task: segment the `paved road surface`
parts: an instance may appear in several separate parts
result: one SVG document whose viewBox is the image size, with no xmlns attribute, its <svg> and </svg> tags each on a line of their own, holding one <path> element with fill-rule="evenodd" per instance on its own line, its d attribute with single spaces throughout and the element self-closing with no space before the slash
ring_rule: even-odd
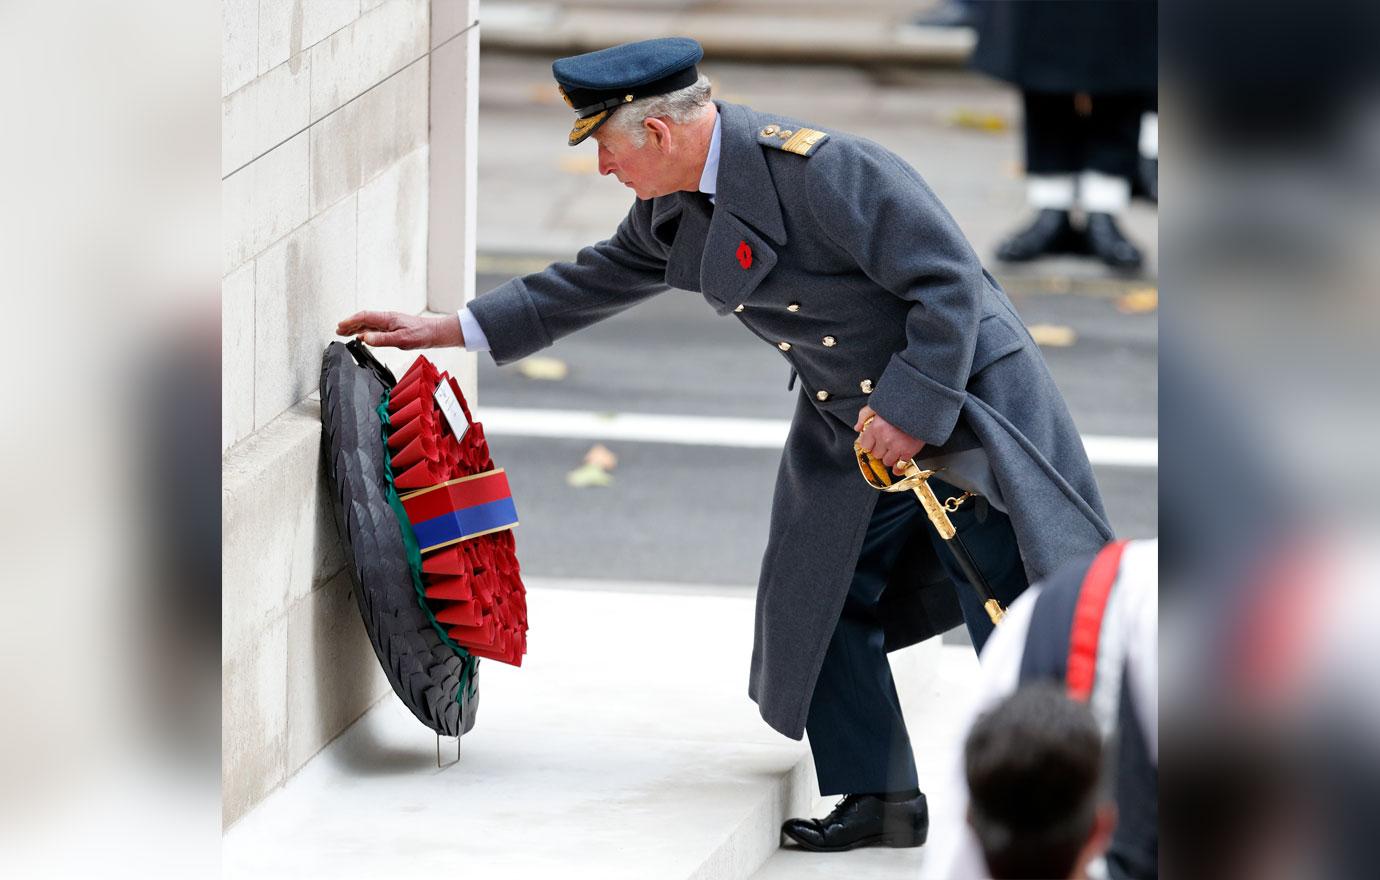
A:
<svg viewBox="0 0 1380 880">
<path fill-rule="evenodd" d="M 605 443 L 619 458 L 611 487 L 576 489 L 564 482 L 594 441 L 581 438 L 502 436 L 492 440 L 497 461 L 509 468 L 522 522 L 517 534 L 524 570 L 542 576 L 750 588 L 757 579 L 779 453 L 775 450 L 624 441 Z M 795 404 L 784 360 L 733 320 L 715 316 L 698 294 L 672 291 L 561 342 L 541 354 L 566 361 L 570 374 L 562 381 L 535 381 L 480 357 L 480 403 L 482 407 L 521 408 L 786 420 Z M 1018 135 L 1011 129 L 991 132 L 954 124 L 957 113 L 987 113 L 1017 124 L 1015 97 L 987 81 L 961 73 L 852 68 L 718 64 L 709 69 L 724 96 L 760 107 L 773 107 L 867 135 L 895 149 L 922 170 L 983 254 L 1022 213 Z M 481 69 L 480 292 L 608 235 L 630 203 L 626 189 L 595 174 L 592 151 L 564 147 L 565 111 L 547 80 L 547 61 L 486 52 Z M 1127 313 L 1118 308 L 1125 293 L 1155 289 L 1152 271 L 1139 278 L 1111 278 L 1097 265 L 1066 260 L 998 273 L 1026 323 L 1073 328 L 1076 342 L 1044 352 L 1083 434 L 1148 439 L 1157 438 L 1157 321 L 1154 313 Z M 1113 524 L 1123 536 L 1157 535 L 1157 470 L 1152 466 L 1097 468 Z M 1152 207 L 1137 205 L 1128 226 L 1153 253 L 1157 219 Z"/>
</svg>

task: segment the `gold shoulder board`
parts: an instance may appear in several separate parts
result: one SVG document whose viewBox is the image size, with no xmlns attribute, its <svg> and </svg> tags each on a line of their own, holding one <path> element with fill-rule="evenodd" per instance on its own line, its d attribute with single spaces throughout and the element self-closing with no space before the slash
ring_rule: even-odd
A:
<svg viewBox="0 0 1380 880">
<path fill-rule="evenodd" d="M 825 132 L 809 128 L 793 129 L 772 124 L 759 131 L 759 142 L 766 146 L 809 157 L 817 146 L 827 140 L 829 135 Z"/>
</svg>

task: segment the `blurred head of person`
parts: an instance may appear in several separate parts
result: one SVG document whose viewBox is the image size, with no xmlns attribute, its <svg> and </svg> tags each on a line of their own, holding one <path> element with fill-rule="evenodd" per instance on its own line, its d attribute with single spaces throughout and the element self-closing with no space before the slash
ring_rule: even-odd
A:
<svg viewBox="0 0 1380 880">
<path fill-rule="evenodd" d="M 1095 720 L 1085 706 L 1071 700 L 1053 684 L 1035 683 L 1021 688 L 976 720 L 965 742 L 964 764 L 970 795 L 968 821 L 977 837 L 992 878 L 1084 878 L 1089 864 L 1106 850 L 1116 824 L 1115 808 L 1103 793 L 1103 744 Z"/>
</svg>

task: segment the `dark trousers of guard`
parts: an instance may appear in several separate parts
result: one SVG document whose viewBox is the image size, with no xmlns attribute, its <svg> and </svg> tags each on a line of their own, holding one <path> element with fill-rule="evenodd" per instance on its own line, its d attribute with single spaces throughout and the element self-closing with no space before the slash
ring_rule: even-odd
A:
<svg viewBox="0 0 1380 880">
<path fill-rule="evenodd" d="M 870 522 L 842 614 L 829 645 L 812 698 L 806 728 L 822 795 L 907 793 L 919 790 L 915 761 L 884 645 L 884 629 L 876 611 L 889 576 L 912 529 L 923 528 L 929 535 L 956 591 L 974 647 L 979 651 L 993 630 L 988 616 L 912 493 L 881 493 Z M 958 532 L 1004 607 L 1028 585 L 1009 518 L 992 507 L 980 518 L 977 506 L 970 501 L 950 516 Z M 941 500 L 961 494 L 959 490 L 931 478 L 930 483 Z"/>
<path fill-rule="evenodd" d="M 1109 175 L 1130 178 L 1136 173 L 1142 115 L 1154 107 L 1155 95 L 1135 93 L 1090 96 L 1083 104 L 1074 94 L 1023 92 L 1025 129 L 1026 169 L 1028 174 L 1042 175 L 1096 171 Z"/>
</svg>

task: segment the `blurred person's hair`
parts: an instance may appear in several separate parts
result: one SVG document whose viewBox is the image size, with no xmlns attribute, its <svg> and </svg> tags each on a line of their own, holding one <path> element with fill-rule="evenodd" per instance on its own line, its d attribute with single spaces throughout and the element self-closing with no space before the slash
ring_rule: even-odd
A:
<svg viewBox="0 0 1380 880">
<path fill-rule="evenodd" d="M 685 123 L 697 118 L 711 98 L 711 83 L 707 76 L 701 75 L 696 83 L 684 88 L 664 94 L 636 100 L 618 107 L 605 127 L 613 127 L 627 135 L 635 146 L 640 149 L 645 145 L 646 135 L 643 123 L 646 119 L 654 117 L 666 117 L 677 123 Z"/>
<path fill-rule="evenodd" d="M 1094 718 L 1086 706 L 1067 698 L 1058 687 L 1044 682 L 1025 685 L 978 718 L 966 738 L 964 761 L 970 799 L 968 822 L 975 832 L 992 878 L 1067 878 L 1073 876 L 1091 840 L 1100 830 L 1108 838 L 1111 827 L 1099 828 L 1099 804 L 1104 801 L 1103 770 L 1103 744 Z"/>
</svg>

